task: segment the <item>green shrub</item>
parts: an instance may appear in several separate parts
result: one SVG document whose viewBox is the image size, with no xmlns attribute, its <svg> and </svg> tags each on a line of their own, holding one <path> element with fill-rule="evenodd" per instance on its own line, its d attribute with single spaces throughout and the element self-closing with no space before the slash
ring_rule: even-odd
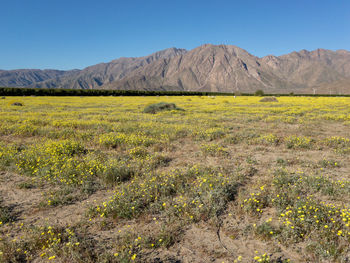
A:
<svg viewBox="0 0 350 263">
<path fill-rule="evenodd" d="M 144 113 L 149 113 L 154 114 L 161 111 L 172 110 L 182 110 L 183 112 L 183 109 L 177 107 L 176 104 L 172 103 L 169 103 L 162 102 L 158 103 L 149 105 L 148 106 L 144 108 Z"/>
<path fill-rule="evenodd" d="M 286 138 L 285 137 L 285 142 L 288 149 L 297 149 L 299 148 L 310 149 L 313 143 L 313 141 L 311 138 L 302 136 L 297 136 L 293 135 Z"/>
<path fill-rule="evenodd" d="M 264 96 L 264 91 L 262 90 L 258 90 L 255 92 L 255 96 Z"/>
<path fill-rule="evenodd" d="M 25 105 L 21 102 L 10 102 L 8 103 L 12 106 L 23 106 Z"/>
<path fill-rule="evenodd" d="M 201 149 L 204 155 L 215 156 L 226 156 L 229 154 L 226 148 L 225 148 L 220 145 L 216 144 L 212 143 L 214 144 L 205 144 L 201 145 Z"/>
<path fill-rule="evenodd" d="M 6 207 L 1 204 L 2 200 L 0 198 L 0 227 L 3 224 L 13 221 L 13 218 L 14 220 L 12 213 L 11 215 L 11 211 L 10 208 Z"/>
<path fill-rule="evenodd" d="M 101 178 L 104 183 L 108 186 L 114 186 L 122 182 L 128 181 L 130 179 L 139 173 L 139 168 L 134 165 L 133 165 L 118 161 L 110 161 L 106 167 L 103 173 L 101 173 Z"/>
</svg>

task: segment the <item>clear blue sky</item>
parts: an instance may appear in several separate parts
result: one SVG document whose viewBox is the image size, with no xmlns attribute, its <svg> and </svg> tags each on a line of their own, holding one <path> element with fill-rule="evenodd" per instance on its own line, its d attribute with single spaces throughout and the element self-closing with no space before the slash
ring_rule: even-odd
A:
<svg viewBox="0 0 350 263">
<path fill-rule="evenodd" d="M 165 48 L 174 47 L 190 49 L 206 43 L 236 45 L 259 57 L 271 54 L 279 55 L 302 49 L 312 50 L 317 48 L 350 50 L 350 0 L 344 0 L 239 0 L 214 1 L 176 0 L 171 1 L 163 0 L 118 1 L 98 0 L 0 0 L 1 13 L 0 18 L 0 69 L 37 68 L 47 68 L 66 69 L 81 68 L 101 62 L 107 62 L 118 57 L 143 56 Z"/>
</svg>

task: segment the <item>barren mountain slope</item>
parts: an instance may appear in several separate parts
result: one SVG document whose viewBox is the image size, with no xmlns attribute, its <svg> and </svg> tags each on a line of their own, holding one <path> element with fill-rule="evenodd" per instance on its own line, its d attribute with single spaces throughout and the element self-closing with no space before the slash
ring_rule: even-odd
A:
<svg viewBox="0 0 350 263">
<path fill-rule="evenodd" d="M 182 49 L 170 48 L 152 54 L 148 56 L 136 58 L 120 58 L 107 63 L 103 63 L 88 67 L 84 69 L 72 76 L 59 78 L 32 85 L 32 87 L 39 88 L 55 88 L 84 89 L 93 89 L 98 88 L 104 84 L 110 83 L 112 81 L 121 79 L 135 70 L 162 58 L 169 58 L 181 54 L 186 53 L 186 50 Z"/>
<path fill-rule="evenodd" d="M 88 67 L 80 71 L 58 71 L 48 70 L 42 71 L 38 70 L 0 71 L 0 86 L 23 86 L 39 88 L 104 89 L 154 90 L 216 91 L 221 92 L 255 92 L 258 88 L 270 93 L 311 93 L 315 92 L 328 93 L 350 93 L 350 52 L 345 50 L 334 51 L 322 49 L 311 51 L 303 50 L 280 56 L 269 55 L 261 58 L 257 57 L 238 47 L 231 45 L 216 45 L 206 44 L 189 51 L 181 49 L 172 48 L 157 52 L 148 56 L 136 58 L 120 58 L 107 63 L 103 63 Z"/>
<path fill-rule="evenodd" d="M 316 87 L 321 84 L 337 82 L 350 77 L 350 52 L 343 50 L 334 51 L 322 49 L 318 49 L 310 52 L 305 50 L 298 52 L 293 52 L 289 54 L 278 57 L 272 56 L 266 56 L 261 59 L 261 63 L 270 66 L 278 76 L 300 87 L 306 88 L 307 87 Z"/>
<path fill-rule="evenodd" d="M 311 52 L 303 50 L 278 57 L 272 55 L 261 58 L 255 57 L 239 47 L 223 45 L 203 45 L 184 54 L 167 59 L 162 59 L 138 69 L 121 80 L 114 81 L 102 87 L 112 89 L 159 90 L 213 91 L 232 92 L 252 92 L 262 88 L 265 92 L 282 93 L 297 92 L 301 93 L 305 92 L 309 93 L 321 85 L 336 83 L 342 83 L 349 78 L 350 70 L 350 52 L 344 51 L 316 50 Z"/>
<path fill-rule="evenodd" d="M 0 86 L 15 87 L 21 87 L 31 85 L 31 84 L 59 77 L 70 75 L 79 71 L 75 70 L 71 71 L 51 70 L 28 69 L 19 69 L 17 70 L 0 70 Z"/>
<path fill-rule="evenodd" d="M 250 54 L 246 51 L 238 47 L 222 45 L 217 46 L 213 45 L 203 45 L 184 54 L 168 59 L 160 60 L 136 71 L 122 80 L 113 82 L 103 87 L 114 89 L 128 89 L 133 87 L 135 89 L 146 89 L 151 86 L 155 89 L 190 90 L 215 91 L 230 92 L 234 91 L 249 92 L 259 89 L 274 91 L 277 84 L 278 87 L 282 85 L 279 78 L 270 67 L 262 67 L 258 58 Z M 289 86 L 286 82 L 283 86 Z"/>
</svg>

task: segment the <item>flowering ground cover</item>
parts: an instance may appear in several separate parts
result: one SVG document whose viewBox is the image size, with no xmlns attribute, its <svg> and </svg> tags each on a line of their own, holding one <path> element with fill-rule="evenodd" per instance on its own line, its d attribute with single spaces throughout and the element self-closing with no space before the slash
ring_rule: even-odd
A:
<svg viewBox="0 0 350 263">
<path fill-rule="evenodd" d="M 335 97 L 278 97 L 278 101 L 260 102 L 261 97 L 198 96 L 156 97 L 7 97 L 0 102 L 0 262 L 321 262 L 349 262 L 350 257 L 350 98 Z M 162 102 L 172 103 L 177 106 L 156 112 L 143 111 L 148 106 Z"/>
</svg>

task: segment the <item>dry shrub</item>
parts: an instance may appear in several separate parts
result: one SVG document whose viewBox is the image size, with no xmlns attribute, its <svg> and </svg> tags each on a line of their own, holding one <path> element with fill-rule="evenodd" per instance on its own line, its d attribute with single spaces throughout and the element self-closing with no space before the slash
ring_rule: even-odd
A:
<svg viewBox="0 0 350 263">
<path fill-rule="evenodd" d="M 146 108 L 145 106 L 144 112 L 146 113 L 150 113 L 154 114 L 161 111 L 164 111 L 169 110 L 167 111 L 174 110 L 184 110 L 182 109 L 177 107 L 176 104 L 172 103 L 171 103 L 159 102 L 161 103 L 157 103 L 149 105 Z"/>
<path fill-rule="evenodd" d="M 275 97 L 265 97 L 261 99 L 260 98 L 259 102 L 278 102 L 277 98 Z"/>
</svg>

